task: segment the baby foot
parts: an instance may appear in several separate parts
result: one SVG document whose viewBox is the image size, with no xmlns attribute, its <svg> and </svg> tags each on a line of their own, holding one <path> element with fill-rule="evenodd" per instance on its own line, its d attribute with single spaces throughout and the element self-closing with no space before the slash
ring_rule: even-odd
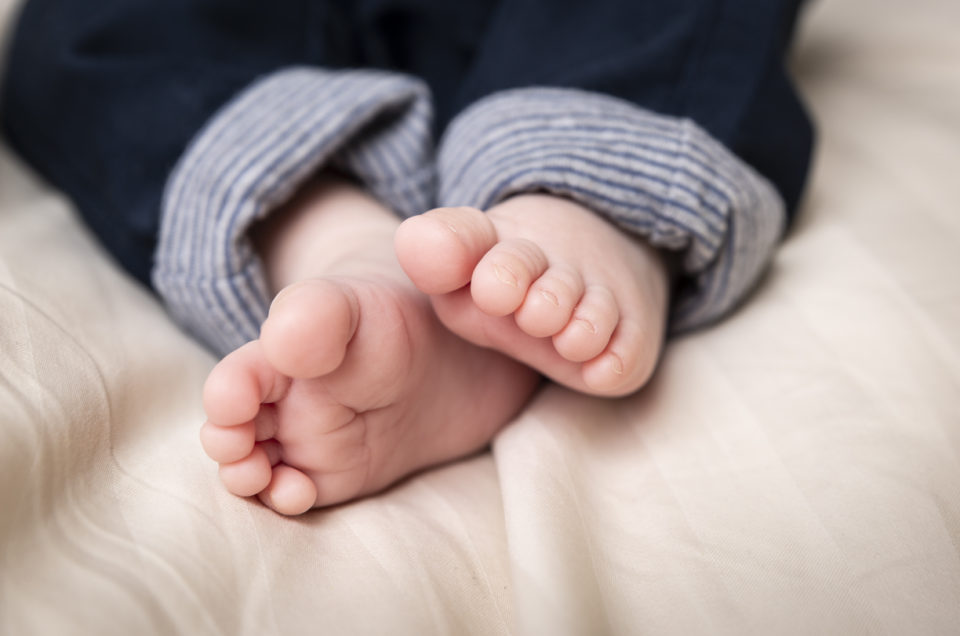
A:
<svg viewBox="0 0 960 636">
<path fill-rule="evenodd" d="M 227 489 L 240 496 L 257 495 L 270 508 L 289 515 L 375 493 L 416 470 L 460 457 L 481 449 L 524 403 L 537 383 L 537 374 L 501 354 L 474 346 L 449 332 L 436 320 L 428 300 L 397 272 L 390 275 L 318 278 L 291 285 L 277 295 L 259 338 L 225 357 L 210 374 L 204 389 L 204 406 L 209 418 L 200 433 L 205 452 L 220 464 L 220 476 Z"/>
<path fill-rule="evenodd" d="M 662 345 L 668 305 L 668 277 L 662 257 L 643 242 L 629 237 L 578 203 L 550 195 L 532 194 L 513 197 L 483 213 L 473 208 L 439 208 L 405 221 L 396 232 L 395 245 L 400 264 L 416 286 L 430 296 L 439 319 L 451 330 L 477 345 L 497 349 L 571 388 L 593 394 L 610 396 L 630 394 L 644 384 L 653 372 Z"/>
</svg>

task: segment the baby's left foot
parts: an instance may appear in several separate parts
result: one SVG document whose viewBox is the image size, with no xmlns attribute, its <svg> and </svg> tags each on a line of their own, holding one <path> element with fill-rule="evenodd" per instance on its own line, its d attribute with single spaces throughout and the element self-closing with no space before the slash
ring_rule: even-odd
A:
<svg viewBox="0 0 960 636">
<path fill-rule="evenodd" d="M 620 231 L 580 204 L 544 193 L 515 196 L 484 213 L 472 208 L 439 208 L 405 221 L 396 232 L 395 247 L 402 267 L 420 290 L 430 295 L 437 315 L 448 328 L 475 344 L 500 350 L 570 388 L 592 394 L 610 396 L 630 394 L 647 382 L 656 364 L 663 342 L 668 303 L 668 273 L 659 252 Z"/>
</svg>

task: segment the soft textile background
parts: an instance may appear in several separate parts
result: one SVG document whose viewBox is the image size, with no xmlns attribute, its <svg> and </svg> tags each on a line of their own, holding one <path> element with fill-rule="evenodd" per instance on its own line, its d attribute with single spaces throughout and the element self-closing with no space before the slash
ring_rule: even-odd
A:
<svg viewBox="0 0 960 636">
<path fill-rule="evenodd" d="M 798 48 L 797 69 L 822 131 L 817 164 L 803 215 L 751 303 L 721 326 L 673 342 L 655 382 L 635 398 L 604 402 L 550 387 L 494 442 L 493 451 L 408 480 L 380 497 L 291 520 L 224 493 L 197 442 L 200 386 L 214 360 L 176 330 L 150 295 L 117 271 L 65 203 L 3 149 L 0 160 L 0 632 L 7 634 L 269 634 L 292 633 L 491 634 L 640 633 L 955 633 L 960 622 L 960 164 L 960 4 L 952 0 L 824 0 L 812 6 Z M 0 3 L 6 21 L 13 5 Z"/>
</svg>

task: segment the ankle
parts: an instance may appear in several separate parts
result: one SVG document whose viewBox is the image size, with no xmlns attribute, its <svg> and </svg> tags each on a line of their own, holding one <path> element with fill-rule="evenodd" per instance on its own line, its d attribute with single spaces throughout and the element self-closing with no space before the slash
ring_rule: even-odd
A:
<svg viewBox="0 0 960 636">
<path fill-rule="evenodd" d="M 364 270 L 383 267 L 393 256 L 391 246 L 395 229 L 399 221 L 391 211 L 356 184 L 342 177 L 324 174 L 310 181 L 287 203 L 273 212 L 268 218 L 251 229 L 251 239 L 264 264 L 269 285 L 274 293 L 297 281 L 331 274 L 348 273 L 345 268 Z"/>
</svg>

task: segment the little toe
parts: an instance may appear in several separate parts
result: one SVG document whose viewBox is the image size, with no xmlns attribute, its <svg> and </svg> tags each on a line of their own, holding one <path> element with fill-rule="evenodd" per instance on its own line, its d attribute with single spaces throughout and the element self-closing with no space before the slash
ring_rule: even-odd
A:
<svg viewBox="0 0 960 636">
<path fill-rule="evenodd" d="M 587 287 L 583 297 L 574 309 L 572 318 L 563 330 L 553 337 L 553 344 L 559 354 L 566 359 L 575 362 L 584 362 L 597 356 L 605 349 L 619 320 L 619 310 L 612 292 L 605 286 L 594 285 Z"/>
<path fill-rule="evenodd" d="M 303 472 L 285 464 L 278 464 L 273 470 L 270 482 L 258 495 L 261 501 L 270 508 L 281 514 L 288 515 L 297 515 L 307 511 L 317 503 L 317 489 L 315 483 Z"/>
<path fill-rule="evenodd" d="M 515 319 L 518 326 L 527 334 L 534 337 L 547 337 L 558 333 L 569 321 L 574 309 L 584 292 L 584 283 L 578 271 L 568 266 L 552 266 L 531 285 L 521 306 L 516 310 Z"/>
<path fill-rule="evenodd" d="M 219 463 L 229 463 L 238 461 L 249 455 L 254 448 L 255 440 L 254 424 L 250 422 L 235 426 L 219 426 L 208 421 L 200 429 L 200 439 L 203 449 L 210 458 Z"/>
<path fill-rule="evenodd" d="M 271 462 L 266 451 L 259 446 L 255 446 L 252 452 L 243 459 L 230 463 L 221 464 L 219 471 L 220 479 L 229 492 L 239 496 L 252 496 L 263 490 L 271 482 Z"/>
<path fill-rule="evenodd" d="M 262 327 L 260 340 L 267 360 L 281 373 L 292 378 L 311 378 L 318 377 L 336 369 L 344 359 L 348 345 L 355 331 L 359 318 L 359 304 L 351 288 L 335 281 L 323 279 L 312 279 L 288 286 L 278 294 Z"/>
<path fill-rule="evenodd" d="M 634 320 L 622 320 L 610 340 L 609 346 L 597 357 L 581 365 L 581 375 L 587 387 L 601 395 L 614 396 L 625 395 L 633 392 L 645 384 L 652 376 L 657 360 L 662 334 L 646 330 Z"/>
<path fill-rule="evenodd" d="M 520 307 L 532 282 L 541 276 L 548 268 L 548 261 L 540 247 L 527 239 L 512 239 L 498 243 L 484 255 L 474 270 L 471 280 L 471 294 L 475 303 L 480 310 L 491 316 L 506 316 Z"/>
<path fill-rule="evenodd" d="M 456 208 L 438 208 L 405 220 L 396 231 L 394 244 L 399 263 L 411 280 L 422 292 L 433 295 L 448 293 L 466 285 L 470 281 L 474 268 L 486 252 L 496 243 L 497 235 L 493 225 L 483 212 L 474 208 L 460 207 Z"/>
</svg>

